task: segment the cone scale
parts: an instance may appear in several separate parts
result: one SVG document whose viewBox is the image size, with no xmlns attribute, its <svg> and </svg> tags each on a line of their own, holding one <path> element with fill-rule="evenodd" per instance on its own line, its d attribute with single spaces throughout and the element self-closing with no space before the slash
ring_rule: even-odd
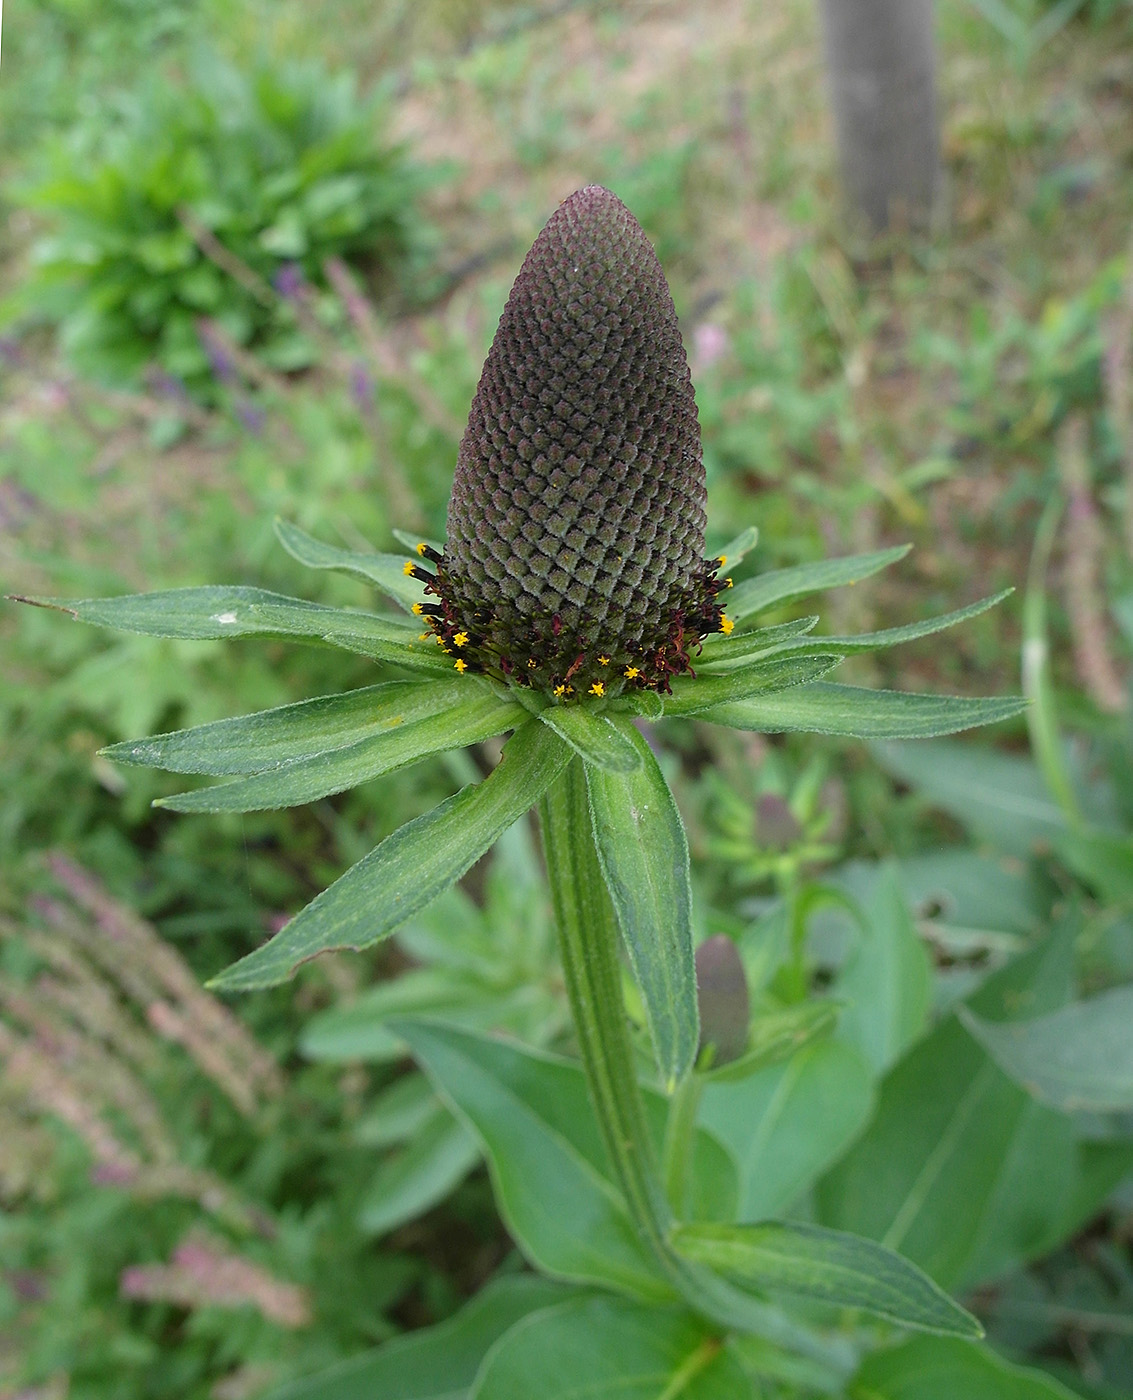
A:
<svg viewBox="0 0 1133 1400">
<path fill-rule="evenodd" d="M 696 404 L 672 298 L 653 248 L 631 213 L 610 191 L 592 185 L 567 198 L 542 230 L 515 280 L 481 376 L 458 455 L 443 556 L 423 547 L 418 552 L 436 567 L 408 566 L 426 585 L 428 600 L 419 610 L 460 671 L 487 673 L 515 685 L 535 687 L 560 700 L 615 694 L 627 687 L 668 691 L 671 677 L 691 672 L 691 658 L 704 634 L 729 628 L 716 596 L 726 583 L 716 576 L 723 560 L 703 558 L 706 492 Z"/>
</svg>

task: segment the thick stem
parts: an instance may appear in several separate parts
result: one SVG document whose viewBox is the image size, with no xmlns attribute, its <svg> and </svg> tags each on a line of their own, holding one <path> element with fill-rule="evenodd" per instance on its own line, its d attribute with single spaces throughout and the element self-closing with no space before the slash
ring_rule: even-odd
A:
<svg viewBox="0 0 1133 1400">
<path fill-rule="evenodd" d="M 583 760 L 575 758 L 541 801 L 540 814 L 544 847 L 565 976 L 582 1062 L 603 1138 L 617 1178 L 636 1224 L 668 1271 L 669 1255 L 665 1242 L 671 1217 L 659 1179 L 637 1080 L 625 1014 L 618 949 L 618 929 L 593 842 Z"/>
<path fill-rule="evenodd" d="M 594 845 L 583 761 L 575 758 L 552 785 L 539 807 L 547 869 L 566 983 L 582 1061 L 595 1112 L 616 1178 L 639 1232 L 673 1287 L 692 1308 L 720 1327 L 750 1332 L 819 1361 L 843 1377 L 854 1360 L 845 1343 L 827 1340 L 789 1320 L 776 1306 L 760 1301 L 703 1268 L 680 1258 L 668 1242 L 673 1215 L 664 1189 L 646 1119 L 626 1020 L 619 957 L 619 932 Z"/>
</svg>

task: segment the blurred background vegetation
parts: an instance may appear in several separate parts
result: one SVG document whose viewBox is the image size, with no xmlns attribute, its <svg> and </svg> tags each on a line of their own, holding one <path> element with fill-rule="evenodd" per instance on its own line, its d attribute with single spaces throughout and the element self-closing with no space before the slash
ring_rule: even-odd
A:
<svg viewBox="0 0 1133 1400">
<path fill-rule="evenodd" d="M 395 526 L 439 538 L 462 420 L 520 256 L 559 200 L 589 181 L 609 185 L 641 219 L 671 279 L 697 386 L 710 488 L 710 547 L 753 520 L 762 534 L 747 572 L 911 541 L 915 552 L 878 581 L 832 598 L 829 630 L 895 625 L 1014 584 L 1015 597 L 956 632 L 855 663 L 859 682 L 986 695 L 1019 689 L 1022 639 L 1050 647 L 1034 758 L 1024 723 L 969 740 L 879 747 L 695 729 L 660 736 L 689 831 L 705 929 L 738 939 L 756 991 L 779 995 L 785 902 L 813 889 L 804 930 L 814 988 L 838 982 L 850 1008 L 838 1033 L 866 1067 L 837 1091 L 841 1122 L 820 1095 L 796 1106 L 803 1153 L 757 1206 L 780 1211 L 838 1199 L 903 1090 L 889 1071 L 936 1017 L 1053 927 L 1069 929 L 1074 988 L 1096 993 L 1133 977 L 1133 8 L 1123 0 L 939 0 L 938 25 L 944 190 L 940 228 L 928 237 L 861 244 L 844 233 L 813 4 L 515 0 L 27 0 L 8 9 L 0 93 L 0 575 L 5 591 L 74 597 L 227 581 L 312 596 L 312 580 L 274 542 L 276 515 L 350 548 L 389 547 Z M 521 1267 L 497 1220 L 477 1147 L 402 1058 L 382 1019 L 407 1006 L 561 1045 L 568 1024 L 531 833 L 520 831 L 450 899 L 374 955 L 323 959 L 288 987 L 222 1008 L 198 983 L 252 947 L 379 839 L 487 767 L 492 755 L 455 755 L 295 812 L 188 819 L 150 808 L 172 780 L 100 759 L 104 744 L 370 682 L 372 667 L 339 652 L 107 637 L 43 612 L 5 607 L 0 625 L 0 1395 L 241 1399 L 452 1311 L 494 1272 Z M 999 1148 L 973 1141 L 974 1175 L 952 1209 L 973 1236 L 947 1254 L 910 1238 L 902 1247 L 977 1307 L 998 1347 L 1058 1374 L 1083 1396 L 1133 1395 L 1133 1119 L 1030 1104 Z M 871 1044 L 868 998 L 879 977 L 821 892 L 835 890 L 881 928 L 916 927 L 922 962 L 902 971 L 908 1015 L 893 1045 Z M 1053 1215 L 1050 1163 L 1074 1151 L 1085 1166 Z M 364 585 L 323 574 L 319 599 L 369 607 Z"/>
</svg>

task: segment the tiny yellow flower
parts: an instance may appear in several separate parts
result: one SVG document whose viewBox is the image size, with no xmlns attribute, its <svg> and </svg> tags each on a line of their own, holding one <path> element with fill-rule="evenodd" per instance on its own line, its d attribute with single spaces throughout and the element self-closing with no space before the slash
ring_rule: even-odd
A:
<svg viewBox="0 0 1133 1400">
<path fill-rule="evenodd" d="M 727 556 L 722 554 L 723 555 L 717 556 L 718 567 L 721 568 L 725 566 L 727 561 Z"/>
<path fill-rule="evenodd" d="M 639 677 L 641 671 L 635 666 L 628 666 L 624 672 L 624 677 L 631 680 Z"/>
<path fill-rule="evenodd" d="M 403 566 L 403 574 L 410 577 L 414 576 L 416 567 L 412 562 L 407 560 Z"/>
<path fill-rule="evenodd" d="M 535 658 L 529 658 L 527 663 L 528 669 L 533 669 L 537 666 L 537 662 Z"/>
<path fill-rule="evenodd" d="M 610 661 L 610 657 L 605 655 L 600 655 L 597 659 L 599 664 L 603 666 L 608 665 Z"/>
<path fill-rule="evenodd" d="M 463 673 L 467 668 L 467 663 L 462 659 L 458 658 L 453 665 L 458 672 Z"/>
<path fill-rule="evenodd" d="M 726 588 L 730 588 L 734 586 L 734 582 L 732 576 L 727 576 L 724 581 L 724 585 Z"/>
<path fill-rule="evenodd" d="M 465 631 L 458 631 L 452 638 L 454 645 L 459 648 L 465 646 L 470 638 Z"/>
<path fill-rule="evenodd" d="M 560 684 L 553 688 L 553 695 L 558 698 L 560 698 L 566 694 L 566 685 Z"/>
<path fill-rule="evenodd" d="M 734 628 L 734 621 L 726 616 L 721 616 L 720 625 L 720 631 L 726 636 L 730 635 Z"/>
<path fill-rule="evenodd" d="M 419 602 L 415 602 L 411 608 L 412 613 L 417 616 L 423 615 L 423 605 Z"/>
<path fill-rule="evenodd" d="M 595 681 L 590 688 L 589 693 L 596 696 L 602 696 L 605 692 L 604 684 L 600 681 Z"/>
<path fill-rule="evenodd" d="M 425 542 L 421 542 L 416 545 L 416 551 L 419 556 L 424 556 L 428 546 Z"/>
</svg>

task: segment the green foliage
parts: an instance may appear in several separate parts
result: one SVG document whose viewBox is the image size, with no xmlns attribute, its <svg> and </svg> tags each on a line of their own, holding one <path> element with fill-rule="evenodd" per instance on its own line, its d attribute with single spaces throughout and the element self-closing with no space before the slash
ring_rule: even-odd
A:
<svg viewBox="0 0 1133 1400">
<path fill-rule="evenodd" d="M 12 308 L 59 324 L 63 344 L 77 367 L 105 380 L 133 380 L 150 364 L 201 391 L 213 375 L 231 382 L 237 370 L 225 345 L 201 318 L 208 318 L 238 346 L 255 346 L 277 370 L 310 365 L 316 349 L 297 321 L 293 300 L 324 280 L 323 263 L 334 257 L 353 260 L 376 284 L 408 286 L 424 246 L 416 202 L 422 186 L 422 174 L 384 134 L 385 108 L 377 99 L 360 100 L 350 74 L 330 75 L 317 64 L 260 64 L 244 72 L 200 50 L 183 82 L 162 73 L 133 95 L 114 121 L 55 142 L 42 159 L 51 172 L 21 194 L 53 227 L 34 249 L 34 275 Z"/>
</svg>

